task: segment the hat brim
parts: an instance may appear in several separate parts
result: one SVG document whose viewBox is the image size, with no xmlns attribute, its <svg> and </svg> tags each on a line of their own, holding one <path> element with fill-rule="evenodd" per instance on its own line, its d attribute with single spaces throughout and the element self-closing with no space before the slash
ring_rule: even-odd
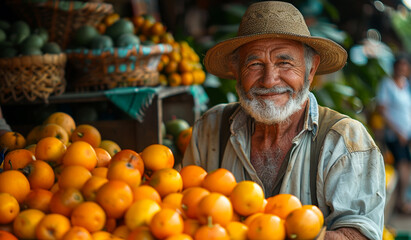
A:
<svg viewBox="0 0 411 240">
<path fill-rule="evenodd" d="M 260 34 L 236 37 L 231 39 L 220 42 L 210 49 L 208 50 L 204 59 L 204 64 L 208 72 L 221 78 L 228 79 L 234 79 L 234 75 L 229 68 L 229 57 L 238 47 L 255 40 L 269 38 L 278 38 L 294 40 L 301 42 L 313 48 L 320 56 L 320 63 L 316 73 L 316 75 L 328 74 L 340 70 L 346 64 L 347 58 L 347 53 L 345 49 L 333 41 L 325 38 L 311 36 L 311 37 L 297 35 L 293 35 L 277 33 L 273 33 L 269 34 Z"/>
</svg>

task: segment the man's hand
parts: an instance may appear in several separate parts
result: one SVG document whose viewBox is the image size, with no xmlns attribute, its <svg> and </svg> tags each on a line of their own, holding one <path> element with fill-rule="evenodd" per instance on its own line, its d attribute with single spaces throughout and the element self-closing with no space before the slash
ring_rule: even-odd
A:
<svg viewBox="0 0 411 240">
<path fill-rule="evenodd" d="M 334 231 L 327 231 L 325 236 L 325 240 L 365 240 L 369 239 L 367 238 L 358 231 L 357 229 L 353 228 L 340 228 Z"/>
</svg>

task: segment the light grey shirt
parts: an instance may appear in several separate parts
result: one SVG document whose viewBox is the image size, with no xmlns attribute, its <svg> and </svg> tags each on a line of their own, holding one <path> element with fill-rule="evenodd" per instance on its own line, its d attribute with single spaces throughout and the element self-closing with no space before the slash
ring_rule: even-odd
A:
<svg viewBox="0 0 411 240">
<path fill-rule="evenodd" d="M 329 231 L 343 227 L 352 227 L 357 229 L 370 239 L 382 239 L 382 233 L 384 222 L 385 190 L 385 172 L 382 154 L 361 122 L 350 118 L 346 118 L 341 120 L 330 129 L 326 136 L 318 163 L 316 190 L 318 205 L 325 217 L 325 225 Z M 303 205 L 311 203 L 310 180 L 310 153 L 312 138 L 317 133 L 318 117 L 318 105 L 314 95 L 309 93 L 309 105 L 302 130 L 294 139 L 288 163 L 280 189 L 280 193 L 289 193 L 298 197 Z M 220 127 L 221 118 L 225 104 L 221 104 L 209 109 L 194 125 L 191 141 L 184 155 L 183 166 L 193 164 L 201 166 L 206 170 L 210 171 L 219 167 Z M 228 169 L 235 175 L 237 182 L 250 179 L 256 182 L 265 189 L 250 161 L 252 132 L 249 123 L 250 117 L 242 108 L 238 108 L 232 115 L 233 121 L 230 127 L 231 135 L 227 144 L 221 164 L 221 167 Z"/>
</svg>

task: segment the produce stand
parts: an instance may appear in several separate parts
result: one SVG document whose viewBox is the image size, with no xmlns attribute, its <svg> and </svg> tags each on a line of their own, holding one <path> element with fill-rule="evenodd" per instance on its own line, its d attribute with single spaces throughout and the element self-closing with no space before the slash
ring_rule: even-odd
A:
<svg viewBox="0 0 411 240">
<path fill-rule="evenodd" d="M 103 138 L 115 141 L 123 148 L 128 148 L 140 151 L 149 144 L 158 143 L 162 143 L 161 128 L 162 122 L 170 120 L 174 116 L 181 117 L 191 124 L 200 116 L 199 110 L 204 101 L 199 101 L 199 98 L 204 98 L 201 93 L 201 86 L 192 86 L 166 87 L 161 86 L 157 87 L 143 87 L 121 88 L 103 91 L 83 92 L 70 92 L 55 96 L 50 96 L 48 105 L 41 101 L 29 101 L 11 102 L 2 104 L 2 109 L 5 116 L 10 119 L 15 118 L 21 118 L 21 114 L 25 112 L 29 114 L 40 114 L 39 109 L 49 106 L 72 108 L 74 104 L 80 104 L 104 102 L 110 104 L 119 109 L 122 108 L 118 100 L 113 100 L 113 96 L 119 98 L 125 98 L 122 104 L 130 100 L 126 98 L 135 99 L 143 95 L 144 101 L 140 106 L 134 106 L 125 116 L 109 120 L 99 120 L 85 123 L 91 124 L 100 130 Z M 14 121 L 10 121 L 13 130 L 26 134 L 37 123 L 33 123 L 31 119 L 26 119 L 27 122 L 21 122 L 25 119 L 20 119 L 19 123 L 13 124 Z M 135 102 L 127 104 L 137 104 Z"/>
</svg>

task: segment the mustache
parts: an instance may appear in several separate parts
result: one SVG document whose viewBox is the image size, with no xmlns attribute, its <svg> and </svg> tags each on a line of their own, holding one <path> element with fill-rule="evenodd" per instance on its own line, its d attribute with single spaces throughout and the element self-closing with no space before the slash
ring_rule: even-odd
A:
<svg viewBox="0 0 411 240">
<path fill-rule="evenodd" d="M 275 86 L 277 87 L 268 88 L 252 87 L 249 91 L 248 93 L 254 95 L 268 94 L 273 93 L 277 94 L 288 93 L 291 95 L 294 94 L 295 91 L 291 88 L 286 86 L 283 87 L 279 86 Z"/>
</svg>

